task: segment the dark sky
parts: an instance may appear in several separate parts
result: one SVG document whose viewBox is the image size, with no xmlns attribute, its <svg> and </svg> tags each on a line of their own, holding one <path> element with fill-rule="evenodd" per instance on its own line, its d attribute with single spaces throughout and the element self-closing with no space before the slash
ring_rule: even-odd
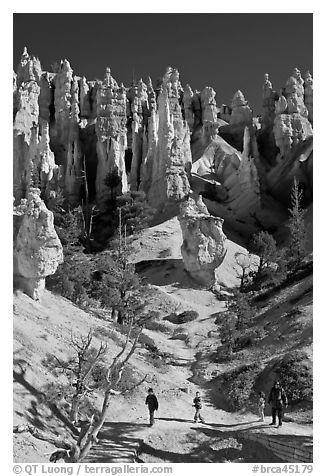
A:
<svg viewBox="0 0 326 476">
<path fill-rule="evenodd" d="M 313 14 L 243 14 L 196 14 L 112 14 L 108 13 L 98 14 L 19 14 L 14 14 L 13 65 L 16 70 L 23 47 L 27 46 L 29 52 L 39 57 L 44 70 L 50 70 L 50 63 L 67 57 L 76 75 L 85 75 L 88 79 L 103 78 L 105 66 L 110 66 L 115 79 L 129 87 L 134 69 L 136 76 L 146 78 L 148 74 L 155 80 L 164 73 L 167 66 L 178 67 L 182 84 L 189 83 L 193 90 L 209 86 L 215 88 L 217 104 L 229 104 L 235 91 L 240 88 L 256 113 L 261 113 L 261 91 L 264 73 L 269 72 L 274 89 L 278 90 L 283 86 L 295 65 L 303 73 L 308 69 L 312 72 Z"/>
</svg>

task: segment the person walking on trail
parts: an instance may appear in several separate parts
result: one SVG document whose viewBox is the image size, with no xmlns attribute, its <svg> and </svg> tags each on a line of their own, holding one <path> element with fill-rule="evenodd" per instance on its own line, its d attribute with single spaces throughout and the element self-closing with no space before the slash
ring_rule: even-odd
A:
<svg viewBox="0 0 326 476">
<path fill-rule="evenodd" d="M 265 405 L 266 400 L 264 392 L 259 392 L 258 407 L 258 412 L 260 419 L 260 421 L 264 422 L 265 421 L 264 417 Z"/>
<path fill-rule="evenodd" d="M 154 422 L 154 413 L 159 407 L 157 397 L 156 397 L 152 388 L 149 388 L 148 390 L 148 394 L 145 401 L 145 404 L 148 405 L 150 422 L 150 426 L 153 426 Z"/>
<path fill-rule="evenodd" d="M 193 400 L 193 405 L 195 408 L 194 422 L 197 423 L 198 419 L 203 423 L 206 423 L 201 415 L 200 411 L 202 408 L 202 404 L 200 394 L 197 390 L 196 394 L 196 396 Z"/>
<path fill-rule="evenodd" d="M 287 397 L 285 392 L 283 388 L 281 387 L 280 383 L 277 379 L 270 391 L 268 402 L 272 408 L 272 421 L 269 425 L 276 425 L 276 416 L 278 416 L 278 427 L 282 427 L 283 411 L 284 407 L 287 407 L 288 403 Z"/>
</svg>

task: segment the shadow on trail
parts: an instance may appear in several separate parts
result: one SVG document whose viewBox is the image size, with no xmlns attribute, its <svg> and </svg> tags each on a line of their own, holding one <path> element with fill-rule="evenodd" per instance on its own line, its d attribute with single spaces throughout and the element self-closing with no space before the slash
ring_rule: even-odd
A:
<svg viewBox="0 0 326 476">
<path fill-rule="evenodd" d="M 139 457 L 139 461 L 152 462 L 191 463 L 220 463 L 224 462 L 263 463 L 268 463 L 278 462 L 278 458 L 269 450 L 264 446 L 258 442 L 250 441 L 238 435 L 236 431 L 230 432 L 224 432 L 214 429 L 206 428 L 202 427 L 190 427 L 196 432 L 187 434 L 186 445 L 188 452 L 182 452 L 178 453 L 155 447 L 155 443 L 153 444 L 143 443 L 140 448 Z M 174 447 L 181 447 L 185 445 L 184 435 L 180 434 L 180 442 L 174 441 Z M 158 447 L 162 441 L 157 441 Z"/>
<path fill-rule="evenodd" d="M 238 427 L 246 425 L 250 425 L 254 423 L 258 423 L 257 419 L 245 422 L 232 424 L 214 423 L 210 423 L 206 421 L 206 425 L 209 425 L 210 427 L 219 428 L 229 428 Z M 268 424 L 266 423 L 262 423 L 262 424 L 255 426 L 256 427 L 251 426 L 247 429 L 254 429 L 268 427 Z"/>
<path fill-rule="evenodd" d="M 98 436 L 98 443 L 93 446 L 89 454 L 85 460 L 85 462 L 96 463 L 107 463 L 128 461 L 130 462 L 135 461 L 138 450 L 142 440 L 136 433 L 149 426 L 146 424 L 141 424 L 125 422 L 106 422 Z"/>
<path fill-rule="evenodd" d="M 155 419 L 158 420 L 169 421 L 173 422 L 171 421 L 181 422 L 190 423 L 194 423 L 194 421 L 192 420 L 186 419 L 174 418 L 160 417 Z"/>
</svg>

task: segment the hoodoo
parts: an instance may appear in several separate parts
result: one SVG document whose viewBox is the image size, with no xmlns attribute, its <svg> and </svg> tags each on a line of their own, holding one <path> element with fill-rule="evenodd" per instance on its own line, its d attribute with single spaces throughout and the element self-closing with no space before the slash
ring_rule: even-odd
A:
<svg viewBox="0 0 326 476">
<path fill-rule="evenodd" d="M 297 67 L 277 94 L 266 72 L 262 89 L 262 116 L 256 118 L 240 89 L 234 95 L 230 106 L 217 106 L 215 90 L 208 85 L 200 92 L 187 85 L 182 87 L 178 70 L 170 66 L 154 88 L 151 79 L 134 81 L 131 86 L 119 85 L 112 75 L 110 67 L 106 68 L 103 80 L 90 81 L 75 75 L 69 61 L 65 59 L 53 65 L 53 71 L 43 71 L 39 60 L 29 54 L 25 47 L 14 78 L 14 202 L 17 207 L 22 200 L 37 202 L 45 214 L 46 205 L 59 194 L 70 208 L 85 203 L 85 183 L 87 179 L 87 197 L 100 212 L 105 212 L 108 198 L 129 192 L 143 192 L 148 205 L 156 210 L 156 223 L 163 217 L 177 215 L 181 205 L 180 221 L 184 234 L 183 255 L 186 269 L 193 275 L 208 283 L 212 281 L 213 269 L 221 261 L 223 254 L 222 239 L 216 235 L 222 232 L 222 220 L 244 236 L 250 236 L 257 228 L 257 223 L 266 228 L 275 227 L 286 220 L 291 187 L 295 176 L 304 190 L 305 205 L 312 201 L 312 167 L 313 79 L 308 70 L 303 79 Z M 197 236 L 205 236 L 211 252 L 206 256 L 197 242 L 192 242 L 189 222 L 196 223 Z M 38 272 L 26 272 L 26 255 L 22 261 L 19 243 L 19 274 L 29 279 L 36 279 Z M 183 211 L 193 203 L 193 216 L 190 221 L 183 218 L 190 214 Z M 197 203 L 207 207 L 205 213 L 198 214 Z M 205 235 L 203 231 L 208 222 L 214 227 Z M 200 195 L 202 199 L 189 198 L 192 192 Z M 22 232 L 17 231 L 18 244 L 22 238 Z M 35 195 L 34 188 L 39 190 L 38 200 Z M 38 228 L 30 225 L 29 233 Z M 19 225 L 26 227 L 26 219 Z M 35 215 L 30 213 L 28 221 Z"/>
</svg>

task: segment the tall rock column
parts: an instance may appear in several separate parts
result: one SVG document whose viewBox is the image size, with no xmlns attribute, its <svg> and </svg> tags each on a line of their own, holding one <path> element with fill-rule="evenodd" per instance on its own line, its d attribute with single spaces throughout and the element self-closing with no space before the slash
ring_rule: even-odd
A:
<svg viewBox="0 0 326 476">
<path fill-rule="evenodd" d="M 146 136 L 147 150 L 146 154 L 143 158 L 141 169 L 141 178 L 140 189 L 147 195 L 151 186 L 152 179 L 153 173 L 154 162 L 156 155 L 156 150 L 158 142 L 158 120 L 157 107 L 155 95 L 152 85 L 150 80 L 147 86 L 148 88 L 148 94 L 150 115 L 148 119 L 146 128 L 144 129 L 144 133 Z"/>
<path fill-rule="evenodd" d="M 141 78 L 135 90 L 135 95 L 131 105 L 131 111 L 133 116 L 132 129 L 132 157 L 130 177 L 130 189 L 135 191 L 139 189 L 142 162 L 147 152 L 147 138 L 144 133 L 146 127 L 144 119 L 145 119 L 144 115 L 149 110 L 148 102 L 147 87 Z"/>
<path fill-rule="evenodd" d="M 89 117 L 91 113 L 90 98 L 90 88 L 87 82 L 85 77 L 83 76 L 80 81 L 79 83 L 80 97 L 80 117 L 83 118 L 87 118 Z"/>
<path fill-rule="evenodd" d="M 307 106 L 308 114 L 308 119 L 312 125 L 313 123 L 313 79 L 309 71 L 308 70 L 305 74 L 304 87 L 304 101 L 306 108 Z"/>
<path fill-rule="evenodd" d="M 61 243 L 56 233 L 53 222 L 53 213 L 47 209 L 40 197 L 40 190 L 31 188 L 28 195 L 27 199 L 23 199 L 22 203 L 14 211 L 14 272 L 16 283 L 31 297 L 36 300 L 40 299 L 45 286 L 45 277 L 54 274 L 58 266 L 63 260 L 63 253 Z"/>
<path fill-rule="evenodd" d="M 69 199 L 69 203 L 76 204 L 80 201 L 80 188 L 82 180 L 82 171 L 83 167 L 81 153 L 81 147 L 79 139 L 79 103 L 78 94 L 79 90 L 77 78 L 74 76 L 71 88 L 71 113 L 69 119 L 69 129 L 68 142 L 67 157 L 65 175 L 65 189 Z"/>
<path fill-rule="evenodd" d="M 193 97 L 194 95 L 192 90 L 189 84 L 188 83 L 185 87 L 183 97 L 183 102 L 185 117 L 185 119 L 188 125 L 191 132 L 193 131 L 195 122 L 195 119 L 193 107 Z"/>
<path fill-rule="evenodd" d="M 280 155 L 279 159 L 289 157 L 294 147 L 305 140 L 313 134 L 312 127 L 308 119 L 308 111 L 304 103 L 304 94 L 303 81 L 299 71 L 296 67 L 287 82 L 284 93 L 275 105 L 275 117 L 273 129 L 276 144 L 280 151 Z"/>
<path fill-rule="evenodd" d="M 185 268 L 193 279 L 209 287 L 214 286 L 216 279 L 216 270 L 223 261 L 226 253 L 226 249 L 225 245 L 226 237 L 222 229 L 223 219 L 211 216 L 203 202 L 200 196 L 192 195 L 180 205 L 180 214 L 178 218 L 182 230 L 183 240 L 181 251 Z"/>
<path fill-rule="evenodd" d="M 269 79 L 269 74 L 265 72 L 264 79 L 264 83 L 262 89 L 263 106 L 263 110 L 262 121 L 264 126 L 268 126 L 273 124 L 274 119 L 275 115 L 275 104 L 276 94 L 273 90 L 271 81 Z"/>
<path fill-rule="evenodd" d="M 38 100 L 40 92 L 40 87 L 38 83 L 41 75 L 37 73 L 40 69 L 39 61 L 34 58 L 29 56 L 25 47 L 18 69 L 14 93 L 17 111 L 14 118 L 13 147 L 13 187 L 15 202 L 19 203 L 20 199 L 26 197 L 32 182 L 32 177 L 34 162 L 38 160 L 38 137 L 39 105 Z"/>
<path fill-rule="evenodd" d="M 230 119 L 230 125 L 238 125 L 240 124 L 246 126 L 251 126 L 253 117 L 252 112 L 242 92 L 239 90 L 234 94 L 231 105 L 232 111 Z"/>
<path fill-rule="evenodd" d="M 34 56 L 30 56 L 25 46 L 17 70 L 17 86 L 20 87 L 23 83 L 27 83 L 31 81 L 35 81 L 35 82 L 39 83 L 42 75 L 42 68 L 39 59 Z"/>
<path fill-rule="evenodd" d="M 121 183 L 117 187 L 119 192 L 123 192 L 127 191 L 127 179 L 125 167 L 125 150 L 127 146 L 126 123 L 126 90 L 123 85 L 119 88 L 117 83 L 111 75 L 111 70 L 107 67 L 103 83 L 98 85 L 96 100 L 97 100 L 97 117 L 96 121 L 97 149 L 98 162 L 96 180 L 96 197 L 99 204 L 103 203 L 106 199 L 109 193 L 109 189 L 104 182 L 108 173 L 115 173 L 120 177 Z"/>
<path fill-rule="evenodd" d="M 13 154 L 14 196 L 16 204 L 28 194 L 30 187 L 39 187 L 43 198 L 48 198 L 52 186 L 51 182 L 54 172 L 57 168 L 53 151 L 51 150 L 49 132 L 50 108 L 53 93 L 50 73 L 41 73 L 41 66 L 38 59 L 29 56 L 25 47 L 18 69 L 19 73 L 16 79 L 19 88 L 14 91 L 16 105 L 14 119 L 14 129 L 13 140 L 14 150 Z"/>
<path fill-rule="evenodd" d="M 200 95 L 202 114 L 202 121 L 204 124 L 204 121 L 216 122 L 217 116 L 217 110 L 216 103 L 215 99 L 216 93 L 212 87 L 205 87 L 201 93 Z"/>
<path fill-rule="evenodd" d="M 40 118 L 40 125 L 41 137 L 38 146 L 38 161 L 35 161 L 33 169 L 38 178 L 39 182 L 39 187 L 42 193 L 42 196 L 48 200 L 52 186 L 51 182 L 55 174 L 59 172 L 58 167 L 55 162 L 55 157 L 53 152 L 50 147 L 49 124 L 48 122 Z"/>
<path fill-rule="evenodd" d="M 163 208 L 166 204 L 167 200 L 174 201 L 179 201 L 184 199 L 190 192 L 190 187 L 188 179 L 192 163 L 190 145 L 190 132 L 187 122 L 183 120 L 180 102 L 180 93 L 181 89 L 178 71 L 169 67 L 163 78 L 163 82 L 161 88 L 158 98 L 158 117 L 157 144 L 153 161 L 151 185 L 148 195 L 148 199 L 151 205 L 156 208 Z"/>
<path fill-rule="evenodd" d="M 63 165 L 64 173 L 64 184 L 65 194 L 70 204 L 74 205 L 78 204 L 80 197 L 80 189 L 82 177 L 82 165 L 81 148 L 79 138 L 79 93 L 78 80 L 73 74 L 69 61 L 64 60 L 58 66 L 54 80 L 55 89 L 54 94 L 55 118 L 55 126 L 51 132 L 51 139 L 56 145 L 56 157 L 60 165 Z"/>
</svg>

